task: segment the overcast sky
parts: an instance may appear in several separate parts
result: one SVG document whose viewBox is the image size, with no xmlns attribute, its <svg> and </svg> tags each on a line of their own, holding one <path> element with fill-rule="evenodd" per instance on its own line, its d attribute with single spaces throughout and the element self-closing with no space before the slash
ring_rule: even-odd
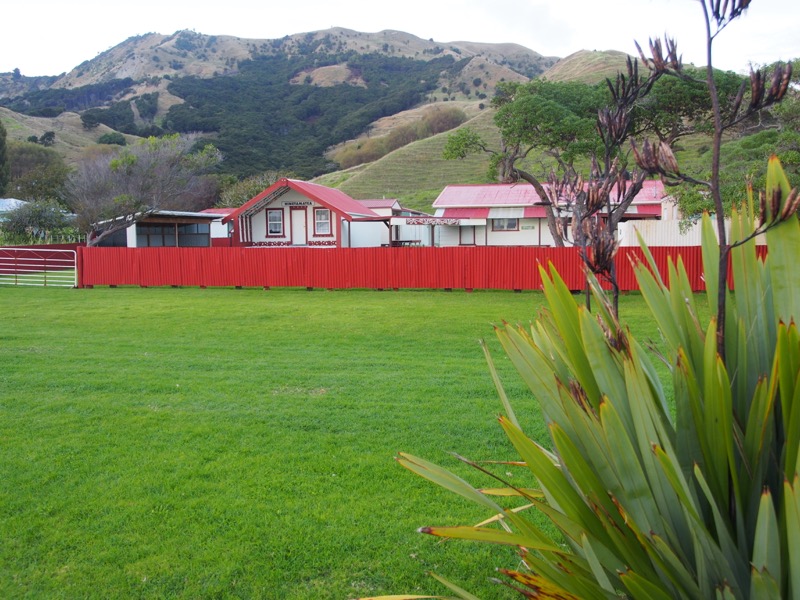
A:
<svg viewBox="0 0 800 600">
<path fill-rule="evenodd" d="M 357 0 L 303 0 L 255 3 L 248 0 L 197 0 L 191 3 L 145 0 L 123 3 L 89 0 L 13 0 L 2 7 L 3 27 L 0 36 L 0 72 L 9 72 L 18 67 L 25 76 L 58 75 L 133 36 L 151 32 L 170 34 L 186 28 L 207 35 L 230 35 L 244 38 L 273 39 L 292 34 L 339 26 L 366 33 L 394 29 L 439 42 L 467 41 L 520 44 L 545 55 L 563 57 L 581 49 L 596 50 L 613 49 L 635 54 L 634 39 L 646 48 L 648 38 L 666 35 L 676 38 L 685 62 L 705 65 L 701 4 L 696 0 L 399 0 L 381 2 Z M 800 57 L 800 0 L 754 0 L 747 14 L 724 31 L 714 44 L 714 65 L 724 69 L 746 71 L 750 63 L 757 65 Z"/>
</svg>

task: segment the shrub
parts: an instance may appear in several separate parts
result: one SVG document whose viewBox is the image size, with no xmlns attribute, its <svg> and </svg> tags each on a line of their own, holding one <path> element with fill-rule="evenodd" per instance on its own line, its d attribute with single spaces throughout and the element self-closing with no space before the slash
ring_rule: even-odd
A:
<svg viewBox="0 0 800 600">
<path fill-rule="evenodd" d="M 125 146 L 127 142 L 126 141 L 125 136 L 118 132 L 110 132 L 104 134 L 98 138 L 97 143 L 99 144 L 116 145 Z"/>
<path fill-rule="evenodd" d="M 436 107 L 427 111 L 422 118 L 413 123 L 397 127 L 385 136 L 354 141 L 344 145 L 333 153 L 332 159 L 343 169 L 374 161 L 397 149 L 417 141 L 457 127 L 467 119 L 466 115 L 463 110 L 456 108 Z"/>
<path fill-rule="evenodd" d="M 49 243 L 54 235 L 73 234 L 73 220 L 55 200 L 38 200 L 24 203 L 17 208 L 4 213 L 0 228 L 7 243 L 23 244 Z"/>
<path fill-rule="evenodd" d="M 669 265 L 668 286 L 648 254 L 635 268 L 641 291 L 663 335 L 672 380 L 673 408 L 644 345 L 616 318 L 596 280 L 590 276 L 597 314 L 577 304 L 552 265 L 543 287 L 549 308 L 528 328 L 506 324 L 495 329 L 506 354 L 537 399 L 549 428 L 552 451 L 538 444 L 522 431 L 487 352 L 490 368 L 506 412 L 499 422 L 519 455 L 529 482 L 511 484 L 504 475 L 495 475 L 502 488 L 480 491 L 459 477 L 417 457 L 401 454 L 398 460 L 404 467 L 487 508 L 493 516 L 475 527 L 426 527 L 420 531 L 437 536 L 517 546 L 525 568 L 501 570 L 530 598 L 766 598 L 799 597 L 800 578 L 800 336 L 795 319 L 800 313 L 800 267 L 794 258 L 800 245 L 800 223 L 794 214 L 799 200 L 775 157 L 770 162 L 759 222 L 752 197 L 733 216 L 731 235 L 732 274 L 736 284 L 736 302 L 726 302 L 725 360 L 717 351 L 716 314 L 704 320 L 699 313 L 680 257 Z M 733 295 L 715 286 L 720 251 L 709 216 L 704 217 L 703 255 L 709 307 L 717 307 L 717 294 Z M 763 221 L 772 225 L 767 231 L 768 255 L 758 254 L 752 234 Z M 557 536 L 527 514 L 538 511 L 555 528 Z M 452 584 L 445 582 L 461 598 L 474 598 Z M 489 469 L 463 459 L 487 474 Z"/>
</svg>

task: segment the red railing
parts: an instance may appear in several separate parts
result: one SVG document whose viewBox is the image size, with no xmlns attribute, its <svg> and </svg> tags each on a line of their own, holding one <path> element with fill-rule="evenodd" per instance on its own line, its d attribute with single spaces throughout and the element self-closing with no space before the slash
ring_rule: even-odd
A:
<svg viewBox="0 0 800 600">
<path fill-rule="evenodd" d="M 497 289 L 520 290 L 540 289 L 541 283 L 538 266 L 553 263 L 569 287 L 574 290 L 583 289 L 585 282 L 580 258 L 575 248 L 478 247 L 431 248 L 427 247 L 338 249 L 213 247 L 209 248 L 78 248 L 79 287 L 102 285 L 233 287 L 299 287 L 337 289 L 357 288 L 376 289 L 420 288 L 425 289 Z M 700 247 L 654 247 L 651 251 L 660 270 L 666 278 L 668 257 L 681 257 L 694 291 L 704 290 Z M 616 260 L 620 290 L 637 290 L 632 263 L 643 259 L 639 248 L 620 248 Z"/>
</svg>

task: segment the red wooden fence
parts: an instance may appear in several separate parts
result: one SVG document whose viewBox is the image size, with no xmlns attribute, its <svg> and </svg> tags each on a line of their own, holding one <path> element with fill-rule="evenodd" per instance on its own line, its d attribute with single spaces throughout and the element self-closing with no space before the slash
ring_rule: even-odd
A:
<svg viewBox="0 0 800 600">
<path fill-rule="evenodd" d="M 496 289 L 523 290 L 540 289 L 541 283 L 538 267 L 552 262 L 569 287 L 574 290 L 582 290 L 585 284 L 581 261 L 575 248 L 479 247 L 432 248 L 426 247 L 389 248 L 346 248 L 340 249 L 219 247 L 199 248 L 97 248 L 78 248 L 79 287 L 105 285 L 231 287 L 299 287 L 337 289 L 357 288 L 376 289 L 420 288 L 425 289 Z M 682 258 L 693 289 L 701 292 L 704 288 L 700 247 L 653 247 L 651 251 L 662 273 L 666 277 L 667 257 Z M 620 290 L 637 290 L 631 262 L 643 259 L 639 248 L 620 248 L 616 258 Z"/>
</svg>

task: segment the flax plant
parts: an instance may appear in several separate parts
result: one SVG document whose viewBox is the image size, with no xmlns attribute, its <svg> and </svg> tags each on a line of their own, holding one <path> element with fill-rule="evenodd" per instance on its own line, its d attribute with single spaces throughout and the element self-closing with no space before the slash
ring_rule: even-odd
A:
<svg viewBox="0 0 800 600">
<path fill-rule="evenodd" d="M 701 318 L 681 257 L 668 262 L 667 273 L 660 273 L 644 243 L 644 261 L 634 266 L 639 287 L 663 338 L 660 358 L 669 366 L 672 385 L 665 387 L 653 366 L 657 357 L 621 322 L 594 274 L 587 269 L 587 278 L 596 308 L 594 314 L 578 304 L 553 266 L 541 271 L 547 306 L 530 326 L 496 326 L 500 344 L 540 406 L 549 429 L 549 449 L 524 433 L 487 351 L 487 361 L 505 411 L 498 421 L 520 458 L 516 464 L 527 471 L 527 484 L 511 484 L 508 476 L 492 474 L 490 466 L 459 458 L 500 482 L 500 487 L 482 490 L 427 460 L 401 453 L 396 460 L 407 469 L 487 508 L 490 517 L 476 526 L 422 528 L 421 532 L 440 537 L 514 546 L 520 551 L 521 568 L 500 570 L 506 577 L 497 581 L 528 597 L 567 600 L 619 599 L 757 599 L 800 598 L 800 333 L 796 324 L 800 317 L 800 200 L 775 156 L 768 163 L 766 187 L 755 200 L 752 190 L 732 217 L 729 237 L 719 191 L 719 149 L 723 131 L 784 97 L 792 67 L 776 68 L 770 83 L 763 72 L 751 72 L 748 104 L 743 104 L 746 87 L 726 113 L 719 104 L 711 69 L 711 43 L 716 35 L 751 4 L 745 0 L 701 0 L 707 30 L 708 86 L 714 107 L 714 159 L 710 181 L 692 181 L 709 189 L 716 205 L 715 225 L 707 214 L 703 219 L 702 253 L 710 318 Z M 646 143 L 633 149 L 638 167 L 669 182 L 688 181 L 667 146 Z M 665 52 L 657 39 L 645 64 L 657 73 L 685 78 L 674 41 L 667 40 Z M 456 598 L 474 600 L 476 596 L 437 576 Z M 767 254 L 757 251 L 756 238 L 766 239 Z M 543 515 L 551 527 L 541 526 L 531 513 Z M 399 595 L 390 598 L 445 598 L 440 596 Z M 730 274 L 735 285 L 735 297 L 728 285 Z"/>
<path fill-rule="evenodd" d="M 643 295 L 662 334 L 674 392 L 674 411 L 653 366 L 654 355 L 618 320 L 596 279 L 589 274 L 597 309 L 594 315 L 576 301 L 553 267 L 543 274 L 547 307 L 530 326 L 499 325 L 495 330 L 504 350 L 540 404 L 550 430 L 551 451 L 524 434 L 487 352 L 488 362 L 506 413 L 498 421 L 519 455 L 519 467 L 528 470 L 528 484 L 510 484 L 505 476 L 495 476 L 502 486 L 484 491 L 424 459 L 402 453 L 397 459 L 403 467 L 487 508 L 490 517 L 478 526 L 426 527 L 420 531 L 439 537 L 517 546 L 524 567 L 502 570 L 504 583 L 528 597 L 570 599 L 787 598 L 800 596 L 800 337 L 796 322 L 800 309 L 800 264 L 794 259 L 800 251 L 797 190 L 791 190 L 777 159 L 770 160 L 767 185 L 758 202 L 752 197 L 734 214 L 731 238 L 736 297 L 727 302 L 726 363 L 716 351 L 716 317 L 700 318 L 682 260 L 671 261 L 664 278 L 645 249 L 646 260 L 634 267 Z M 717 294 L 732 294 L 713 285 L 720 251 L 711 220 L 705 217 L 703 244 L 709 306 L 716 306 Z M 765 234 L 770 252 L 762 257 L 751 234 L 770 221 Z M 475 599 L 470 593 L 438 577 L 458 599 Z M 558 534 L 537 525 L 530 511 L 544 514 Z M 462 459 L 487 474 L 488 467 Z M 403 595 L 392 598 L 444 597 Z"/>
</svg>

